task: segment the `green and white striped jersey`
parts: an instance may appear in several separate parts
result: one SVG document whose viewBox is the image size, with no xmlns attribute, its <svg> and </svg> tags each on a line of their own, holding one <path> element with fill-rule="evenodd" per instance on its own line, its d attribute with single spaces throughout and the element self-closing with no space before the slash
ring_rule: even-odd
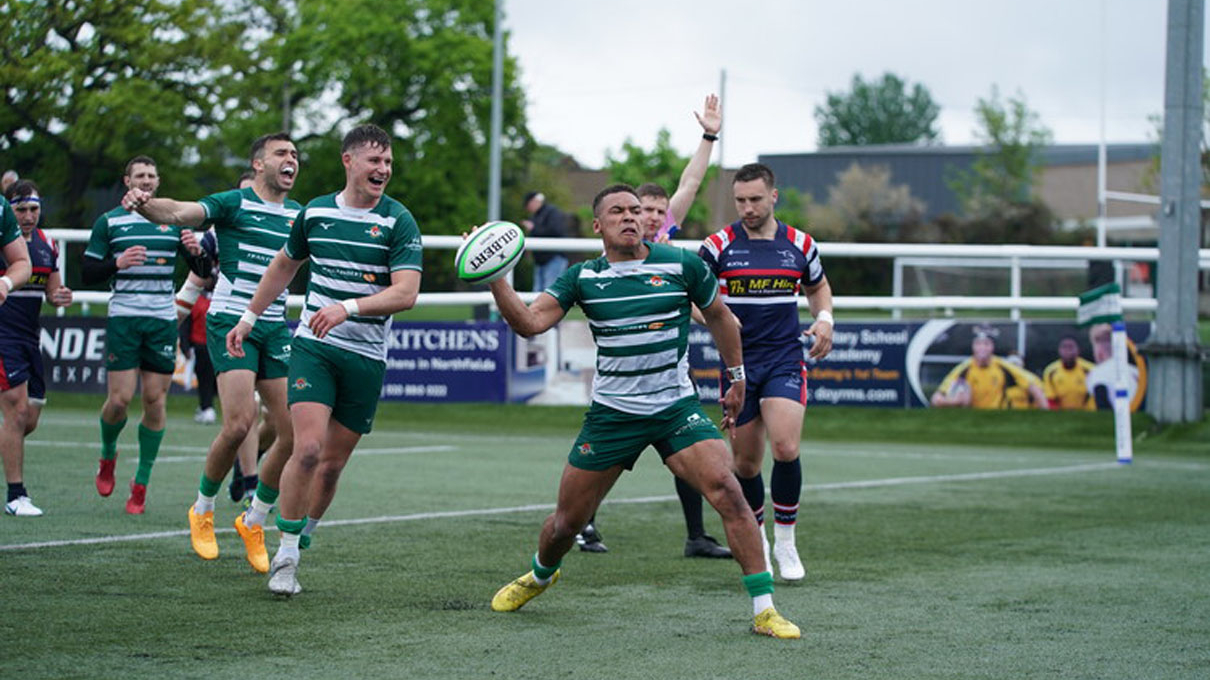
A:
<svg viewBox="0 0 1210 680">
<path fill-rule="evenodd" d="M 118 207 L 100 216 L 94 224 L 84 256 L 102 260 L 119 257 L 128 247 L 145 246 L 147 258 L 143 264 L 117 271 L 114 275 L 108 313 L 109 317 L 148 317 L 176 321 L 174 279 L 177 255 L 184 252 L 180 242 L 181 227 L 174 225 L 156 225 L 138 214 Z"/>
<path fill-rule="evenodd" d="M 592 388 L 592 401 L 631 414 L 653 414 L 697 392 L 689 374 L 688 344 L 691 302 L 700 308 L 710 306 L 718 292 L 717 279 L 697 255 L 679 247 L 648 243 L 650 253 L 646 259 L 611 263 L 603 256 L 571 266 L 545 292 L 554 296 L 565 312 L 577 303 L 587 316 L 597 349 L 596 373 Z"/>
<path fill-rule="evenodd" d="M 205 197 L 199 201 L 206 213 L 205 223 L 214 225 L 218 244 L 219 274 L 208 314 L 224 314 L 237 317 L 246 311 L 259 282 L 273 258 L 286 242 L 295 219 L 302 207 L 297 201 L 287 200 L 283 205 L 263 201 L 251 187 L 222 192 Z M 283 291 L 282 295 L 271 303 L 260 319 L 270 322 L 284 322 L 285 304 L 288 291 Z"/>
<path fill-rule="evenodd" d="M 21 236 L 20 229 L 15 214 L 7 200 L 0 196 L 0 248 L 14 241 Z"/>
<path fill-rule="evenodd" d="M 322 339 L 316 338 L 309 328 L 310 317 L 323 307 L 349 299 L 374 295 L 390 286 L 392 272 L 404 270 L 422 271 L 422 244 L 420 231 L 410 211 L 398 201 L 384 195 L 373 209 L 356 209 L 345 206 L 338 192 L 314 199 L 299 213 L 284 249 L 286 255 L 295 260 L 310 258 L 310 272 L 305 305 L 295 336 L 326 343 L 385 363 L 391 317 L 355 315 L 333 329 Z"/>
</svg>

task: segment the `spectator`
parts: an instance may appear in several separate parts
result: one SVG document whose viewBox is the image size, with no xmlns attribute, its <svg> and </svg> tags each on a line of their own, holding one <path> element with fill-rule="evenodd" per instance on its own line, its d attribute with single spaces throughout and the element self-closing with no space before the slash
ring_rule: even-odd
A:
<svg viewBox="0 0 1210 680">
<path fill-rule="evenodd" d="M 524 208 L 533 219 L 521 221 L 529 236 L 543 238 L 564 238 L 568 236 L 566 215 L 556 207 L 547 203 L 543 193 L 531 191 L 524 196 Z M 533 288 L 534 292 L 543 292 L 568 267 L 568 259 L 564 253 L 552 251 L 533 251 L 535 264 Z"/>
</svg>

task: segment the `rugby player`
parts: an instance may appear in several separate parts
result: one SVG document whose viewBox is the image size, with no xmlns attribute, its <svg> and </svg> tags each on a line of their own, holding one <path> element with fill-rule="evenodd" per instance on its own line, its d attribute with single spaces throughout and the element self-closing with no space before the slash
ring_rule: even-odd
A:
<svg viewBox="0 0 1210 680">
<path fill-rule="evenodd" d="M 572 266 L 528 307 L 503 278 L 489 285 L 503 317 L 516 332 L 527 337 L 542 333 L 560 321 L 576 303 L 588 318 L 598 350 L 591 405 L 563 470 L 555 511 L 544 521 L 530 571 L 500 589 L 490 602 L 493 611 L 516 611 L 557 581 L 562 559 L 575 543 L 575 537 L 624 470 L 630 469 L 646 447 L 652 444 L 671 471 L 700 491 L 722 517 L 725 533 L 743 573 L 743 582 L 753 602 L 753 631 L 779 638 L 799 638 L 799 628 L 778 614 L 772 603 L 773 579 L 763 564 L 757 526 L 731 469 L 730 456 L 716 426 L 702 412 L 699 398 L 689 375 L 687 349 L 691 305 L 699 306 L 735 382 L 725 395 L 723 427 L 727 428 L 743 404 L 744 371 L 739 334 L 732 316 L 718 300 L 718 283 L 699 258 L 679 247 L 645 242 L 640 222 L 641 202 L 631 186 L 614 184 L 599 192 L 593 202 L 593 230 L 601 235 L 605 252 L 601 257 Z"/>
<path fill-rule="evenodd" d="M 804 232 L 777 220 L 774 215 L 777 193 L 773 172 L 762 164 L 751 164 L 741 167 L 733 179 L 733 193 L 739 220 L 707 238 L 698 253 L 718 278 L 721 298 L 740 321 L 748 377 L 743 411 L 737 416 L 731 439 L 737 477 L 758 525 L 768 567 L 768 541 L 764 530 L 765 488 L 761 471 L 767 437 L 773 456 L 771 491 L 775 519 L 773 552 L 781 578 L 794 582 L 806 576 L 797 550 L 795 533 L 802 483 L 799 449 L 807 392 L 797 304 L 798 293 L 806 295 L 815 321 L 804 334 L 815 338 L 809 356 L 818 360 L 831 352 L 833 329 L 832 294 L 813 239 Z"/>
<path fill-rule="evenodd" d="M 151 471 L 164 436 L 166 398 L 175 364 L 177 341 L 173 293 L 177 255 L 182 254 L 191 269 L 200 275 L 208 274 L 209 261 L 203 256 L 192 230 L 170 220 L 152 222 L 120 205 L 97 218 L 82 263 L 82 280 L 89 285 L 113 279 L 106 332 L 107 397 L 100 413 L 101 455 L 95 480 L 97 492 L 105 498 L 113 492 L 118 438 L 127 421 L 127 409 L 141 379 L 143 412 L 138 431 L 139 461 L 125 509 L 128 514 L 143 514 Z M 147 156 L 137 156 L 127 163 L 123 179 L 126 188 L 153 195 L 161 184 L 155 161 Z"/>
<path fill-rule="evenodd" d="M 209 195 L 195 202 L 184 202 L 132 191 L 125 196 L 123 204 L 149 218 L 194 226 L 214 225 L 220 264 L 217 283 L 207 316 L 207 347 L 215 368 L 222 411 L 222 426 L 207 452 L 196 499 L 187 512 L 193 551 L 202 559 L 216 559 L 220 553 L 213 526 L 215 498 L 259 412 L 254 393 L 258 391 L 278 436 L 262 463 L 256 495 L 249 509 L 237 517 L 234 524 L 244 543 L 246 559 L 255 571 L 266 574 L 270 565 L 264 543 L 263 524 L 278 495 L 281 468 L 293 449 L 286 402 L 286 374 L 292 344 L 285 316 L 285 290 L 262 309 L 263 319 L 239 357 L 227 353 L 224 338 L 246 309 L 260 279 L 274 255 L 284 243 L 301 205 L 288 198 L 299 169 L 297 150 L 287 133 L 264 134 L 253 142 L 249 157 L 254 175 L 252 186 Z"/>
<path fill-rule="evenodd" d="M 281 544 L 270 565 L 269 591 L 288 596 L 301 592 L 297 577 L 301 537 L 309 522 L 308 512 L 320 518 L 333 499 L 340 475 L 361 436 L 370 433 L 384 377 L 388 338 L 392 315 L 414 306 L 421 282 L 422 245 L 420 231 L 409 209 L 385 194 L 393 160 L 390 137 L 379 127 L 367 124 L 353 129 L 343 139 L 341 159 L 347 176 L 344 190 L 311 200 L 295 220 L 288 240 L 269 265 L 247 309 L 225 339 L 229 354 L 241 358 L 245 339 L 259 327 L 261 314 L 282 294 L 304 261 L 311 261 L 306 303 L 295 337 L 289 367 L 289 399 L 295 450 L 284 468 L 277 525 L 281 532 Z"/>
<path fill-rule="evenodd" d="M 0 226 L 0 243 L 5 243 L 4 253 L 0 258 L 0 280 L 7 279 L 0 289 L 0 337 L 0 407 L 4 420 L 0 430 L 0 451 L 7 483 L 6 514 L 27 517 L 40 516 L 44 512 L 34 505 L 23 482 L 24 439 L 36 429 L 42 407 L 45 403 L 45 382 L 39 342 L 39 316 L 43 295 L 54 307 L 71 304 L 72 292 L 62 284 L 57 265 L 59 251 L 37 226 L 40 218 L 41 198 L 37 186 L 30 180 L 17 180 L 6 189 L 8 202 L 3 205 L 4 224 Z M 28 254 L 28 282 L 18 290 L 5 285 L 20 274 L 19 247 L 9 248 L 7 242 L 12 225 L 7 217 L 15 215 L 19 234 Z"/>
</svg>

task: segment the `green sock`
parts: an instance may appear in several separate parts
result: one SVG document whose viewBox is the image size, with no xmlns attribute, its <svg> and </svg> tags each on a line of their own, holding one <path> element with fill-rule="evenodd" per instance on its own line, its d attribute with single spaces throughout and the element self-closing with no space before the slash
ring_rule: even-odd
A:
<svg viewBox="0 0 1210 680">
<path fill-rule="evenodd" d="M 163 439 L 165 430 L 150 430 L 140 423 L 138 430 L 139 452 L 139 460 L 134 483 L 144 485 L 148 483 L 153 466 Z"/>
<path fill-rule="evenodd" d="M 270 486 L 261 479 L 258 483 L 256 490 L 256 497 L 263 502 L 271 506 L 276 502 L 280 492 L 279 490 Z"/>
<path fill-rule="evenodd" d="M 217 495 L 221 487 L 222 480 L 215 481 L 208 478 L 204 472 L 203 472 L 200 479 L 199 488 L 201 495 L 211 498 Z"/>
<path fill-rule="evenodd" d="M 550 579 L 553 575 L 561 567 L 561 560 L 553 566 L 549 567 L 542 566 L 539 562 L 537 552 L 535 552 L 531 562 L 533 571 L 536 578 L 543 581 Z"/>
<path fill-rule="evenodd" d="M 101 457 L 106 460 L 114 460 L 117 456 L 117 443 L 120 433 L 126 424 L 128 419 L 124 418 L 119 422 L 111 424 L 106 422 L 100 418 L 101 440 L 102 447 L 101 449 Z"/>
<path fill-rule="evenodd" d="M 283 518 L 279 515 L 276 519 L 276 525 L 278 529 L 285 533 L 300 535 L 307 523 L 308 519 L 306 516 L 298 520 L 288 520 Z"/>
<path fill-rule="evenodd" d="M 774 591 L 774 584 L 773 575 L 768 571 L 756 573 L 743 576 L 743 583 L 749 595 L 754 598 L 763 595 L 771 595 Z"/>
</svg>

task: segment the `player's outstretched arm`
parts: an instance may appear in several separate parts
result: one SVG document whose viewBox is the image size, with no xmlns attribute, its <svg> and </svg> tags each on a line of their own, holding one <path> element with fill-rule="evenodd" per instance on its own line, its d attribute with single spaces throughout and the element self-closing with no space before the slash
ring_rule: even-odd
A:
<svg viewBox="0 0 1210 680">
<path fill-rule="evenodd" d="M 713 140 L 703 137 L 697 149 L 680 176 L 678 186 L 669 201 L 669 211 L 679 220 L 683 220 L 691 207 L 709 166 L 709 160 L 714 147 Z M 705 135 L 716 137 L 721 129 L 722 119 L 719 98 L 712 94 L 706 98 L 702 114 L 694 113 Z"/>
<path fill-rule="evenodd" d="M 136 212 L 150 221 L 162 224 L 170 224 L 191 227 L 201 226 L 205 219 L 205 211 L 200 203 L 178 201 L 167 198 L 153 198 L 151 193 L 133 187 L 124 196 L 121 203 L 126 210 Z"/>
<path fill-rule="evenodd" d="M 555 297 L 547 293 L 541 293 L 532 304 L 526 305 L 509 283 L 503 278 L 490 283 L 489 287 L 504 319 L 517 334 L 528 338 L 546 331 L 559 322 L 566 314 Z"/>
<path fill-rule="evenodd" d="M 725 366 L 729 372 L 734 374 L 729 376 L 731 384 L 722 399 L 724 414 L 722 425 L 724 429 L 732 425 L 743 406 L 745 387 L 741 338 L 739 327 L 733 314 L 717 296 L 710 305 L 700 310 Z"/>
<path fill-rule="evenodd" d="M 239 358 L 244 356 L 242 345 L 243 339 L 249 335 L 256 320 L 282 292 L 294 277 L 301 265 L 303 260 L 294 260 L 286 255 L 284 250 L 278 252 L 267 268 L 244 315 L 226 337 L 227 351 L 233 356 Z"/>
<path fill-rule="evenodd" d="M 18 237 L 3 246 L 2 252 L 7 266 L 3 277 L 0 281 L 0 306 L 4 303 L 10 293 L 26 284 L 32 272 L 31 262 L 29 258 L 28 249 L 24 238 Z"/>
<path fill-rule="evenodd" d="M 809 356 L 814 359 L 820 359 L 824 357 L 830 352 L 833 342 L 832 296 L 830 285 L 825 275 L 818 283 L 804 290 L 815 321 L 804 334 L 814 336 L 815 341 L 809 352 Z"/>
</svg>

